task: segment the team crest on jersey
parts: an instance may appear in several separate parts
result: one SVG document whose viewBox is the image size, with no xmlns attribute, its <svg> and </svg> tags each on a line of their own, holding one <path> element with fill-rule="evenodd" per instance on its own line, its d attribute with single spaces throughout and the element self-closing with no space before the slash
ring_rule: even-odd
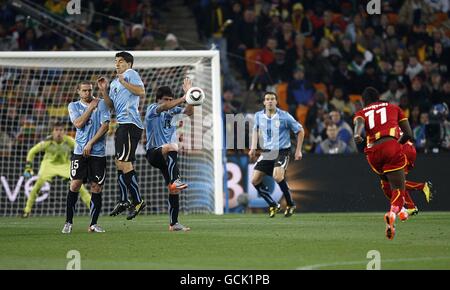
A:
<svg viewBox="0 0 450 290">
<path fill-rule="evenodd" d="M 276 120 L 274 125 L 275 125 L 276 128 L 279 128 L 281 124 L 279 120 Z"/>
</svg>

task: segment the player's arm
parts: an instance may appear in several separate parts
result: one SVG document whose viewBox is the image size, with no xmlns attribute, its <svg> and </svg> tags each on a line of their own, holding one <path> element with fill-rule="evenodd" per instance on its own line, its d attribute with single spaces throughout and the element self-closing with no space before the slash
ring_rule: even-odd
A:
<svg viewBox="0 0 450 290">
<path fill-rule="evenodd" d="M 42 141 L 31 148 L 28 153 L 26 159 L 26 163 L 24 172 L 24 176 L 28 178 L 32 176 L 34 173 L 32 167 L 32 163 L 36 154 L 45 150 L 49 142 L 47 141 Z"/>
<path fill-rule="evenodd" d="M 186 94 L 188 91 L 192 86 L 192 80 L 188 78 L 185 78 L 183 84 L 183 89 L 185 96 L 184 96 L 185 98 Z M 194 106 L 189 104 L 184 108 L 183 113 L 184 114 L 188 116 L 190 116 L 193 114 L 194 110 Z"/>
<path fill-rule="evenodd" d="M 158 108 L 157 106 L 156 111 L 158 114 L 164 111 L 170 110 L 171 109 L 184 103 L 186 99 L 186 98 L 184 95 L 183 97 L 173 100 L 169 102 L 166 102 L 162 104 L 158 105 Z"/>
<path fill-rule="evenodd" d="M 108 81 L 105 77 L 101 77 L 97 80 L 97 84 L 101 95 L 103 99 L 107 105 L 111 110 L 114 109 L 114 105 L 108 93 L 107 94 Z"/>
<path fill-rule="evenodd" d="M 141 80 L 137 81 L 141 84 L 134 84 L 126 80 L 124 74 L 119 74 L 118 77 L 119 82 L 128 90 L 133 94 L 141 97 L 145 97 L 145 88 L 143 85 Z"/>
<path fill-rule="evenodd" d="M 100 100 L 100 98 L 94 98 L 89 105 L 86 111 L 73 121 L 74 126 L 78 129 L 79 129 L 83 128 L 86 123 L 89 119 L 93 111 L 94 111 L 98 104 Z"/>
<path fill-rule="evenodd" d="M 250 161 L 254 161 L 256 156 L 256 152 L 258 141 L 259 134 L 258 132 L 259 130 L 254 128 L 252 132 L 252 138 L 249 153 L 248 151 L 249 158 L 250 156 Z"/>
<path fill-rule="evenodd" d="M 302 149 L 304 138 L 304 130 L 301 124 L 296 120 L 295 120 L 293 116 L 288 113 L 288 122 L 290 129 L 293 133 L 297 135 L 297 141 L 295 155 L 295 160 L 301 160 L 302 158 Z"/>
<path fill-rule="evenodd" d="M 399 138 L 398 142 L 401 144 L 405 144 L 405 143 L 413 138 L 412 136 L 413 136 L 412 130 L 410 125 L 408 119 L 404 119 L 400 121 L 399 120 L 399 125 L 403 133 L 403 135 Z"/>
<path fill-rule="evenodd" d="M 361 135 L 365 125 L 364 118 L 357 116 L 354 120 L 354 137 L 355 143 L 359 144 L 363 142 L 364 140 Z"/>
<path fill-rule="evenodd" d="M 305 129 L 301 128 L 297 135 L 297 143 L 295 155 L 295 160 L 301 160 L 302 158 L 302 147 L 304 139 L 304 130 Z"/>
<path fill-rule="evenodd" d="M 105 122 L 103 122 L 101 126 L 94 136 L 90 139 L 86 145 L 83 150 L 83 156 L 87 157 L 90 156 L 90 153 L 94 144 L 97 142 L 108 132 L 109 128 L 109 121 Z"/>
</svg>

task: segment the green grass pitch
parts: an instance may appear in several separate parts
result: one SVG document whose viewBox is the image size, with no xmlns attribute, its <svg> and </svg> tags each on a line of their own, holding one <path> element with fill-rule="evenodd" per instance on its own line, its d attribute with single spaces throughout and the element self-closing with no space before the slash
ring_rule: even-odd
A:
<svg viewBox="0 0 450 290">
<path fill-rule="evenodd" d="M 167 215 L 141 216 L 127 222 L 124 215 L 116 217 L 101 217 L 99 222 L 107 232 L 102 234 L 87 233 L 88 217 L 75 217 L 72 235 L 60 234 L 64 221 L 64 217 L 32 217 L 28 219 L 12 218 L 0 218 L 0 269 L 65 269 L 69 260 L 66 256 L 69 249 L 81 252 L 81 269 L 365 269 L 371 259 L 366 257 L 369 251 L 376 250 L 380 253 L 382 269 L 450 269 L 450 212 L 423 212 L 405 222 L 397 222 L 397 235 L 393 241 L 387 240 L 384 235 L 383 213 L 298 214 L 286 219 L 281 213 L 272 219 L 263 214 L 227 215 L 222 216 L 208 215 L 181 215 L 180 221 L 192 227 L 192 232 L 169 232 Z"/>
</svg>

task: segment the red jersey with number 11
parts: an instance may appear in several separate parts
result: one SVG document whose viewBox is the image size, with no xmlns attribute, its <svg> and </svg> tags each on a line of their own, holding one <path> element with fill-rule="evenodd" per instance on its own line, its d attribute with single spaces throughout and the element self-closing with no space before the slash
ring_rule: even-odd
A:
<svg viewBox="0 0 450 290">
<path fill-rule="evenodd" d="M 364 108 L 356 113 L 354 119 L 358 118 L 362 118 L 365 123 L 365 128 L 367 139 L 367 147 L 371 146 L 374 142 L 382 137 L 386 136 L 390 136 L 398 139 L 400 130 L 399 126 L 399 122 L 407 119 L 404 114 L 401 108 L 395 105 L 384 102 L 375 102 Z"/>
</svg>

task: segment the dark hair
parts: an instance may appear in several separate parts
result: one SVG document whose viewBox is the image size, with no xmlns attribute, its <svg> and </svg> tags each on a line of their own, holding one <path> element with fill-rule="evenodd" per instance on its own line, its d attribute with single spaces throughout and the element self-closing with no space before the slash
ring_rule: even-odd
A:
<svg viewBox="0 0 450 290">
<path fill-rule="evenodd" d="M 163 87 L 159 87 L 156 92 L 156 101 L 157 101 L 161 99 L 165 96 L 172 97 L 173 99 L 174 95 L 170 87 L 168 86 L 161 86 Z"/>
<path fill-rule="evenodd" d="M 117 58 L 118 57 L 122 57 L 127 63 L 131 63 L 131 67 L 133 66 L 134 58 L 130 53 L 123 51 L 122 52 L 116 53 L 115 57 Z"/>
<path fill-rule="evenodd" d="M 53 129 L 57 127 L 61 127 L 65 128 L 65 124 L 64 122 L 60 120 L 57 120 L 53 122 L 52 127 Z"/>
<path fill-rule="evenodd" d="M 370 104 L 379 100 L 379 93 L 375 88 L 371 87 L 368 87 L 363 91 L 362 96 L 363 100 L 366 106 Z"/>
<path fill-rule="evenodd" d="M 263 96 L 263 99 L 265 99 L 266 95 L 274 95 L 275 96 L 277 101 L 278 101 L 278 95 L 274 92 L 266 91 Z"/>
<path fill-rule="evenodd" d="M 81 85 L 91 85 L 91 86 L 93 85 L 92 82 L 91 82 L 87 80 L 83 80 L 85 81 L 81 81 L 78 85 L 78 89 L 82 88 L 81 87 Z"/>
</svg>

